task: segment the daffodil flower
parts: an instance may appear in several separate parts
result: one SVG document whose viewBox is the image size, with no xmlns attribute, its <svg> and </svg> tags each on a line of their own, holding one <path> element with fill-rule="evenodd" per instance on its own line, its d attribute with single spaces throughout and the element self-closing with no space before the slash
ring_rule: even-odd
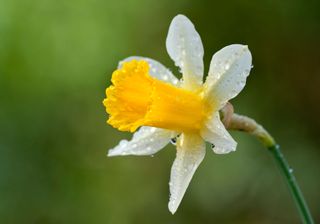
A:
<svg viewBox="0 0 320 224">
<path fill-rule="evenodd" d="M 205 155 L 205 141 L 214 145 L 213 151 L 218 154 L 228 153 L 235 150 L 237 144 L 225 128 L 219 117 L 219 111 L 228 101 L 236 96 L 244 87 L 251 68 L 251 54 L 247 46 L 236 44 L 230 45 L 222 49 L 212 56 L 208 76 L 203 84 L 203 75 L 204 71 L 203 58 L 204 51 L 201 39 L 190 20 L 182 15 L 178 15 L 171 22 L 166 41 L 166 48 L 171 58 L 180 69 L 183 78 L 179 81 L 166 67 L 154 60 L 142 57 L 130 57 L 120 62 L 118 69 L 112 73 L 112 85 L 106 89 L 106 98 L 103 102 L 109 115 L 108 123 L 121 131 L 135 132 L 131 141 L 123 140 L 114 148 L 108 152 L 108 156 L 139 155 L 150 155 L 154 154 L 163 148 L 174 138 L 176 139 L 176 157 L 171 170 L 170 185 L 170 197 L 168 206 L 171 213 L 175 213 L 195 172 Z"/>
</svg>

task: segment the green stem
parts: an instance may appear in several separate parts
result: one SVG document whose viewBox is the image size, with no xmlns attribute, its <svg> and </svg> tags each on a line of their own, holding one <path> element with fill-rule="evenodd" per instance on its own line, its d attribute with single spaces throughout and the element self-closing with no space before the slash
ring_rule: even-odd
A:
<svg viewBox="0 0 320 224">
<path fill-rule="evenodd" d="M 230 130 L 234 130 L 241 131 L 248 133 L 258 138 L 269 150 L 272 154 L 284 178 L 288 185 L 290 191 L 300 215 L 301 219 L 304 224 L 313 224 L 314 222 L 309 209 L 306 203 L 302 193 L 293 172 L 281 151 L 279 145 L 277 145 L 272 136 L 260 125 L 254 120 L 246 116 L 240 115 L 233 113 L 233 108 L 231 104 L 227 104 L 225 108 L 221 111 L 221 115 L 222 121 L 226 127 Z"/>
<path fill-rule="evenodd" d="M 275 144 L 275 145 L 268 147 L 268 148 L 272 154 L 276 162 L 279 167 L 281 172 L 287 183 L 298 210 L 302 221 L 306 224 L 313 224 L 314 222 L 308 207 L 306 203 L 302 193 L 295 177 L 293 173 L 293 170 L 289 165 L 281 151 L 279 145 Z"/>
</svg>

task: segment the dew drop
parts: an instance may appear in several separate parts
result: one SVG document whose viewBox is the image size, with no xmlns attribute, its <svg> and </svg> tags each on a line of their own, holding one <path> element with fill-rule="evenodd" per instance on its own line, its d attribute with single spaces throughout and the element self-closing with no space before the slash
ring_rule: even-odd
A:
<svg viewBox="0 0 320 224">
<path fill-rule="evenodd" d="M 174 139 L 173 137 L 170 141 L 170 142 L 172 145 L 176 145 L 177 140 L 176 136 Z"/>
</svg>

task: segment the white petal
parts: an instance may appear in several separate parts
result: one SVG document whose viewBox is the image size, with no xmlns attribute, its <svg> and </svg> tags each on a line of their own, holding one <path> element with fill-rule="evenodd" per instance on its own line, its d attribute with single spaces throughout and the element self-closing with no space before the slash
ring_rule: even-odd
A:
<svg viewBox="0 0 320 224">
<path fill-rule="evenodd" d="M 116 147 L 108 151 L 108 156 L 139 155 L 151 155 L 157 152 L 167 145 L 170 141 L 172 137 L 173 132 L 167 130 L 151 127 L 141 127 L 138 131 L 134 133 L 132 140 L 128 141 L 123 139 Z"/>
<path fill-rule="evenodd" d="M 155 60 L 146 57 L 136 56 L 132 56 L 123 60 L 119 63 L 118 68 L 122 66 L 123 62 L 127 62 L 133 60 L 143 60 L 147 61 L 150 67 L 150 75 L 160 80 L 170 83 L 174 85 L 178 85 L 179 81 L 172 73 L 171 71 L 159 62 Z"/>
<path fill-rule="evenodd" d="M 218 154 L 225 154 L 236 150 L 237 143 L 228 132 L 223 124 L 220 119 L 219 112 L 215 112 L 213 115 L 204 126 L 204 127 L 201 131 L 201 135 L 203 139 L 210 143 L 214 145 L 213 151 Z"/>
<path fill-rule="evenodd" d="M 183 75 L 183 84 L 185 88 L 192 89 L 196 88 L 201 86 L 202 82 L 204 66 L 203 65 L 203 56 L 204 52 L 202 42 L 200 37 L 191 21 L 187 17 L 183 15 L 177 15 L 172 21 L 170 25 L 166 41 L 166 46 L 168 53 L 174 62 L 176 66 L 180 67 L 181 71 Z"/>
<path fill-rule="evenodd" d="M 217 103 L 220 108 L 229 100 L 235 97 L 244 88 L 246 81 L 247 76 L 248 76 L 252 66 L 252 59 L 251 54 L 247 46 L 243 45 L 236 44 L 230 45 L 222 49 L 213 55 L 210 65 L 209 73 L 205 83 L 205 94 L 212 100 Z"/>
<path fill-rule="evenodd" d="M 189 184 L 194 173 L 199 165 L 202 161 L 205 155 L 205 143 L 199 135 L 181 134 L 177 142 L 177 151 L 176 158 L 173 164 L 171 171 L 170 184 L 169 182 L 170 190 L 170 198 L 168 206 L 171 213 L 175 213 L 182 199 Z"/>
</svg>

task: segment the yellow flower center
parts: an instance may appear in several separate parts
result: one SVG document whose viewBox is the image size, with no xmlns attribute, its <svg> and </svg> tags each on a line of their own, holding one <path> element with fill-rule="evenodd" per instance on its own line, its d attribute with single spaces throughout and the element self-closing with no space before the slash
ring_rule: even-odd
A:
<svg viewBox="0 0 320 224">
<path fill-rule="evenodd" d="M 154 78 L 149 75 L 149 66 L 147 62 L 142 60 L 141 61 L 131 60 L 133 61 L 123 63 L 121 68 L 113 72 L 112 77 L 112 85 L 106 89 L 106 94 L 107 98 L 103 101 L 107 112 L 110 116 L 107 122 L 114 127 L 122 131 L 129 131 L 134 132 L 139 126 L 149 126 L 190 133 L 198 132 L 207 118 L 209 113 L 212 109 L 202 96 L 202 91 L 200 90 L 194 92 L 177 87 Z"/>
</svg>

